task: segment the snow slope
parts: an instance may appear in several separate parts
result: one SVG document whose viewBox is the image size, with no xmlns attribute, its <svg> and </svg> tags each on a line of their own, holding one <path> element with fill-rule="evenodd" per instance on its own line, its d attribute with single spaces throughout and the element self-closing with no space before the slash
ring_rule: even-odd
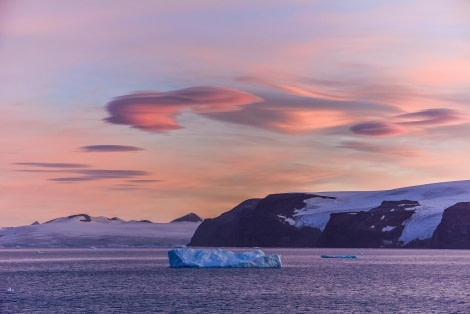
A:
<svg viewBox="0 0 470 314">
<path fill-rule="evenodd" d="M 294 215 L 295 226 L 299 227 L 306 226 L 316 227 L 323 231 L 329 219 L 331 213 L 367 211 L 380 205 L 382 201 L 391 201 L 410 200 L 417 201 L 421 204 L 416 209 L 415 214 L 405 222 L 405 227 L 400 238 L 405 244 L 415 239 L 425 239 L 430 238 L 440 221 L 444 210 L 449 207 L 459 202 L 463 202 L 470 201 L 470 180 L 461 181 L 438 183 L 400 188 L 391 190 L 355 192 L 329 192 L 313 193 L 317 195 L 335 197 L 336 199 L 319 198 L 317 197 L 305 200 L 305 207 L 296 211 Z"/>
<path fill-rule="evenodd" d="M 184 245 L 188 243 L 200 223 L 192 222 L 160 223 L 156 223 L 133 221 L 125 221 L 118 218 L 111 219 L 104 217 L 90 217 L 85 214 L 55 219 L 47 223 L 0 229 L 0 247 L 124 247 L 172 246 L 179 245 Z"/>
</svg>

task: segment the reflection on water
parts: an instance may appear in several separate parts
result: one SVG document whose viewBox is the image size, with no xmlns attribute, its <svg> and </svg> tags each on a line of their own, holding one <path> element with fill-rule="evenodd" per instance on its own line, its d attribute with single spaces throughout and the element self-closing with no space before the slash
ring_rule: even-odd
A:
<svg viewBox="0 0 470 314">
<path fill-rule="evenodd" d="M 356 259 L 321 259 L 320 254 L 339 255 L 358 252 L 350 249 L 264 249 L 265 253 L 278 253 L 282 255 L 283 269 L 179 269 L 169 268 L 166 249 L 50 249 L 39 255 L 33 250 L 0 250 L 0 313 L 42 312 L 47 313 L 95 312 L 106 313 L 171 312 L 199 313 L 220 312 L 290 313 L 301 312 L 470 312 L 470 251 L 442 250 L 389 250 L 367 249 Z"/>
</svg>

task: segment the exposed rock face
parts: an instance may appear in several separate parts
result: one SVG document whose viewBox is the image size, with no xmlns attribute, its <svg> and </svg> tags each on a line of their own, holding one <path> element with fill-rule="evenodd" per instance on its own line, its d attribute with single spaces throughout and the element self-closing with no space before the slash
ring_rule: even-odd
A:
<svg viewBox="0 0 470 314">
<path fill-rule="evenodd" d="M 304 200 L 315 197 L 324 197 L 316 195 L 303 193 L 287 193 L 285 194 L 276 194 L 270 195 L 263 199 L 252 199 L 242 203 L 230 211 L 219 216 L 213 219 L 207 219 L 199 226 L 189 244 L 191 246 L 233 246 L 237 247 L 241 246 L 246 247 L 256 246 L 271 247 L 313 247 L 321 233 L 320 229 L 308 227 L 297 228 L 289 223 L 289 218 L 292 218 L 296 209 L 302 209 L 305 205 Z"/>
<path fill-rule="evenodd" d="M 433 235 L 431 243 L 431 248 L 461 249 L 470 249 L 470 202 L 460 202 L 444 210 L 441 222 L 436 229 Z"/>
<path fill-rule="evenodd" d="M 320 196 L 303 193 L 287 193 L 283 194 L 278 194 L 268 195 L 266 198 L 262 199 L 250 215 L 243 216 L 240 222 L 240 232 L 241 246 L 284 247 L 313 247 L 321 233 L 319 229 L 310 227 L 298 228 L 289 223 L 288 219 L 293 217 L 295 210 L 303 208 L 305 205 L 304 200 Z"/>
<path fill-rule="evenodd" d="M 204 220 L 196 214 L 194 213 L 190 213 L 186 215 L 176 219 L 172 221 L 171 222 L 171 223 L 178 222 L 201 222 Z"/>
<path fill-rule="evenodd" d="M 259 203 L 260 199 L 250 199 L 241 203 L 229 211 L 224 213 L 217 217 L 212 219 L 205 219 L 197 229 L 193 236 L 189 245 L 194 246 L 242 246 L 240 236 L 240 221 L 242 217 L 250 214 Z"/>
<path fill-rule="evenodd" d="M 401 201 L 383 201 L 381 205 L 368 211 L 335 213 L 330 215 L 330 219 L 323 232 L 319 240 L 317 245 L 321 247 L 346 247 L 350 248 L 354 247 L 361 248 L 394 247 L 400 246 L 399 239 L 404 228 L 404 222 L 412 216 L 415 212 L 414 208 L 420 204 L 415 201 L 403 200 Z"/>
</svg>

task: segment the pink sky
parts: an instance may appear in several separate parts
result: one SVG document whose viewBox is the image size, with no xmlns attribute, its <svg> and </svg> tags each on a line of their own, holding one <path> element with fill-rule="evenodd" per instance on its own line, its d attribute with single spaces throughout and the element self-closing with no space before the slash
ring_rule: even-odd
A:
<svg viewBox="0 0 470 314">
<path fill-rule="evenodd" d="M 148 219 L 158 222 L 166 222 L 190 212 L 210 218 L 230 209 L 245 199 L 280 192 L 314 192 L 344 190 L 376 190 L 436 182 L 469 179 L 470 128 L 470 6 L 467 0 L 365 1 L 133 1 L 127 0 L 81 1 L 18 1 L 0 0 L 0 144 L 0 226 L 15 226 L 79 213 L 128 219 Z"/>
</svg>

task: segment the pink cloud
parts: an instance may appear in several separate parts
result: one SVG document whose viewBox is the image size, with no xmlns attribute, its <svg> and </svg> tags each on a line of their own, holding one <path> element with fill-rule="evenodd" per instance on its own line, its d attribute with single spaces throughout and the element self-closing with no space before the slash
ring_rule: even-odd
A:
<svg viewBox="0 0 470 314">
<path fill-rule="evenodd" d="M 356 101 L 336 100 L 325 98 L 320 98 L 320 95 L 315 95 L 305 96 L 304 92 L 294 93 L 279 93 L 282 89 L 273 86 L 276 92 L 262 93 L 263 102 L 245 106 L 236 111 L 203 113 L 203 115 L 211 119 L 255 127 L 269 130 L 281 133 L 294 135 L 303 134 L 314 131 L 350 125 L 357 122 L 361 118 L 375 119 L 382 116 L 398 113 L 395 108 L 377 103 Z M 268 80 L 266 84 L 270 84 Z"/>
<path fill-rule="evenodd" d="M 226 112 L 217 112 L 204 114 L 206 117 L 217 120 L 265 129 L 285 134 L 297 135 L 307 133 L 312 131 L 350 124 L 353 120 L 348 112 L 338 109 L 315 108 L 315 106 L 308 107 L 297 107 L 287 102 L 282 105 L 273 106 L 270 102 L 254 106 L 249 106 L 240 111 Z"/>
<path fill-rule="evenodd" d="M 203 114 L 201 113 L 236 111 L 242 106 L 253 103 L 261 102 L 262 99 L 249 93 L 229 88 L 213 87 L 193 87 L 167 92 L 141 92 L 117 97 L 107 104 L 107 109 L 110 115 L 103 120 L 110 123 L 129 125 L 133 127 L 148 131 L 160 132 L 165 131 L 175 130 L 183 128 L 176 120 L 176 116 L 183 110 L 188 110 L 194 113 Z"/>
<path fill-rule="evenodd" d="M 348 100 L 345 96 L 339 94 L 335 94 L 322 90 L 318 88 L 316 89 L 310 86 L 299 86 L 299 82 L 291 83 L 278 83 L 271 80 L 265 79 L 258 77 L 254 77 L 246 76 L 244 77 L 240 77 L 235 80 L 240 81 L 238 82 L 253 83 L 258 84 L 273 88 L 277 90 L 285 92 L 293 95 L 305 97 L 318 98 L 330 100 Z"/>
<path fill-rule="evenodd" d="M 138 170 L 125 170 L 117 169 L 119 170 L 97 169 L 82 169 L 85 168 L 90 168 L 91 166 L 86 164 L 66 163 L 54 163 L 32 162 L 18 162 L 12 164 L 16 166 L 30 167 L 34 167 L 26 169 L 18 169 L 19 172 L 40 173 L 56 174 L 61 173 L 70 174 L 74 176 L 55 178 L 48 178 L 52 181 L 63 182 L 73 182 L 90 181 L 106 179 L 122 179 L 131 178 L 150 175 L 150 172 Z M 152 182 L 158 182 L 154 180 L 149 180 Z M 142 179 L 146 181 L 148 179 Z"/>
<path fill-rule="evenodd" d="M 137 147 L 133 146 L 117 145 L 88 145 L 90 146 L 85 146 L 81 147 L 81 151 L 86 152 L 128 152 L 141 151 L 144 149 Z"/>
<path fill-rule="evenodd" d="M 440 108 L 430 109 L 424 110 L 417 112 L 405 114 L 400 115 L 396 117 L 401 125 L 418 126 L 448 125 L 461 122 L 465 119 L 465 115 L 458 111 L 450 109 Z"/>
<path fill-rule="evenodd" d="M 415 112 L 398 115 L 389 118 L 387 122 L 383 121 L 376 121 L 360 123 L 352 126 L 350 129 L 353 133 L 371 136 L 393 136 L 402 134 L 413 130 L 414 129 L 426 129 L 434 127 L 460 124 L 468 122 L 469 116 L 457 110 L 442 108 L 433 108 Z"/>
<path fill-rule="evenodd" d="M 352 126 L 350 130 L 354 133 L 362 135 L 382 137 L 393 136 L 399 135 L 405 133 L 406 129 L 396 124 L 378 121 L 373 121 L 367 122 L 357 124 Z"/>
</svg>

